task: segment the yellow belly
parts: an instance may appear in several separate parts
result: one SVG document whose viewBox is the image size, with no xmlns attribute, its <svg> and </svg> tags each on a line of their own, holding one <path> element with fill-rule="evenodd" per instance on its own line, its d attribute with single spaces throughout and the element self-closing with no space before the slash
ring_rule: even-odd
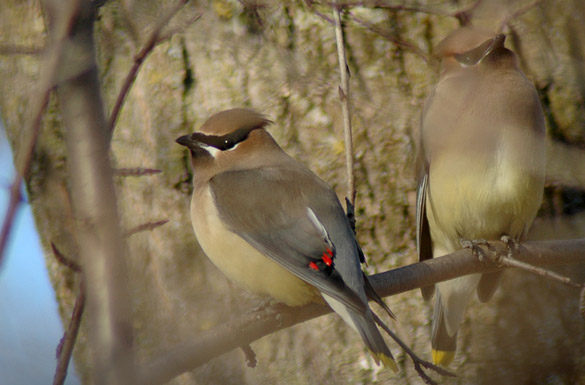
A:
<svg viewBox="0 0 585 385">
<path fill-rule="evenodd" d="M 199 243 L 203 250 L 213 263 L 230 279 L 256 294 L 267 295 L 290 306 L 298 306 L 313 302 L 320 302 L 321 298 L 318 291 L 312 286 L 303 281 L 272 260 L 265 256 L 236 234 L 228 230 L 222 223 L 213 203 L 209 188 L 205 188 L 194 193 L 191 205 L 191 214 L 194 231 Z"/>
<path fill-rule="evenodd" d="M 543 171 L 539 173 L 530 173 L 511 164 L 498 167 L 481 164 L 477 165 L 467 160 L 467 164 L 458 164 L 466 160 L 447 156 L 430 166 L 427 210 L 433 243 L 449 253 L 460 248 L 459 238 L 495 240 L 505 234 L 517 239 L 523 235 L 531 225 L 541 203 L 544 179 Z"/>
</svg>

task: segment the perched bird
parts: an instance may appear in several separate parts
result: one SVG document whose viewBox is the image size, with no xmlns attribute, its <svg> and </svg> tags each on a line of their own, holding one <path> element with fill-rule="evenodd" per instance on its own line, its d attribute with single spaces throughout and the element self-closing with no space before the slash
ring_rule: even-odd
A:
<svg viewBox="0 0 585 385">
<path fill-rule="evenodd" d="M 198 132 L 178 138 L 177 142 L 191 150 L 194 187 L 191 204 L 191 214 L 194 231 L 201 247 L 214 264 L 230 279 L 259 294 L 266 294 L 292 307 L 324 300 L 359 334 L 376 361 L 396 371 L 397 367 L 388 348 L 375 323 L 375 316 L 368 304 L 368 298 L 375 300 L 391 313 L 369 283 L 359 265 L 363 256 L 343 209 L 334 191 L 323 181 L 308 169 L 286 154 L 264 128 L 272 122 L 256 112 L 245 109 L 232 109 L 217 113 L 207 120 Z"/>
<path fill-rule="evenodd" d="M 545 128 L 543 114 L 535 88 L 519 69 L 515 54 L 504 46 L 505 36 L 474 28 L 465 27 L 454 31 L 439 44 L 438 51 L 443 65 L 439 81 L 425 102 L 421 122 L 417 163 L 418 185 L 417 208 L 417 244 L 420 260 L 448 254 L 462 248 L 461 241 L 496 240 L 504 236 L 514 241 L 521 240 L 531 225 L 540 206 L 543 192 L 545 168 Z M 470 298 L 476 289 L 479 301 L 485 302 L 491 298 L 501 278 L 501 272 L 462 277 L 437 284 L 438 292 L 434 309 L 432 333 L 432 355 L 434 363 L 448 365 L 454 358 L 457 334 Z M 422 288 L 424 298 L 428 299 L 433 295 L 434 287 Z"/>
</svg>

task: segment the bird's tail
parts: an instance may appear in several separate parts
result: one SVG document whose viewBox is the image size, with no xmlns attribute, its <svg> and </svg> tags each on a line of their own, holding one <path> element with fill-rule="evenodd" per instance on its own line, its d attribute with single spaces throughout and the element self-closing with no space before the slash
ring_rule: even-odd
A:
<svg viewBox="0 0 585 385">
<path fill-rule="evenodd" d="M 375 360 L 376 364 L 382 363 L 385 368 L 388 368 L 395 372 L 398 372 L 398 367 L 389 349 L 373 319 L 371 316 L 369 317 L 355 313 L 353 316 L 357 330 L 365 344 L 367 346 Z"/>
<path fill-rule="evenodd" d="M 366 314 L 361 314 L 350 308 L 333 298 L 322 293 L 322 296 L 335 312 L 340 315 L 345 322 L 351 326 L 354 330 L 358 332 L 364 343 L 371 353 L 377 365 L 381 363 L 386 367 L 398 373 L 398 367 L 388 347 L 375 323 L 371 310 L 368 307 Z"/>
<path fill-rule="evenodd" d="M 440 292 L 436 297 L 433 319 L 433 324 L 431 344 L 432 348 L 432 357 L 433 363 L 437 365 L 448 366 L 455 357 L 457 333 L 456 331 L 453 336 L 448 333 L 444 317 L 444 308 L 441 301 Z"/>
</svg>

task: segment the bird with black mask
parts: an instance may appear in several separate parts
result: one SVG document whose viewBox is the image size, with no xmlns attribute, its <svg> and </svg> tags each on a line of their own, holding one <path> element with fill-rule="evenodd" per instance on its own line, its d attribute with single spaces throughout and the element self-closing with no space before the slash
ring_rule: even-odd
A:
<svg viewBox="0 0 585 385">
<path fill-rule="evenodd" d="M 375 316 L 368 304 L 368 299 L 373 299 L 390 311 L 373 289 L 359 266 L 363 256 L 346 215 L 334 191 L 322 180 L 307 168 L 286 154 L 266 130 L 271 121 L 249 109 L 232 109 L 217 113 L 209 118 L 197 132 L 177 138 L 177 142 L 191 150 L 194 187 L 191 204 L 191 217 L 195 234 L 204 252 L 227 277 L 255 293 L 267 295 L 289 306 L 299 306 L 313 302 L 326 302 L 358 333 L 376 361 L 396 371 L 397 367 L 388 348 L 375 323 Z"/>
</svg>

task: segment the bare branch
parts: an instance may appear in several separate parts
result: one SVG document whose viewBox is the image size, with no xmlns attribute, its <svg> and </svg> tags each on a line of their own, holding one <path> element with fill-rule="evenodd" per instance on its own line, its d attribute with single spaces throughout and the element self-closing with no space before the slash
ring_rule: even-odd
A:
<svg viewBox="0 0 585 385">
<path fill-rule="evenodd" d="M 500 241 L 490 241 L 493 250 L 484 250 L 486 258 L 482 262 L 467 249 L 461 250 L 443 257 L 431 259 L 418 263 L 401 267 L 384 273 L 374 275 L 370 278 L 377 292 L 384 297 L 408 291 L 465 275 L 495 271 L 502 268 L 490 260 L 495 258 L 496 253 L 507 254 L 507 245 Z M 585 238 L 567 241 L 533 241 L 520 243 L 514 254 L 516 260 L 538 266 L 548 266 L 581 263 L 585 262 Z"/>
<path fill-rule="evenodd" d="M 349 80 L 349 69 L 347 63 L 344 38 L 341 21 L 340 10 L 338 6 L 332 6 L 335 25 L 335 33 L 337 48 L 340 77 L 339 96 L 342 109 L 344 133 L 346 169 L 347 187 L 346 196 L 353 207 L 355 205 L 355 199 L 356 195 L 354 171 L 354 164 L 353 145 L 350 109 Z"/>
<path fill-rule="evenodd" d="M 196 339 L 185 343 L 156 357 L 141 368 L 138 382 L 142 384 L 161 384 L 184 372 L 195 368 L 222 354 L 252 342 L 271 333 L 331 312 L 325 305 L 311 304 L 298 308 L 292 308 L 279 304 L 248 313 L 205 332 Z M 397 294 L 469 274 L 488 272 L 503 269 L 488 259 L 481 261 L 466 248 L 452 254 L 402 267 L 369 277 L 376 291 L 383 297 Z M 520 244 L 514 256 L 518 260 L 539 266 L 581 263 L 585 263 L 585 239 L 567 241 L 551 241 L 529 242 Z M 494 247 L 485 253 L 506 253 L 507 247 L 505 243 L 499 241 L 489 243 Z"/>
<path fill-rule="evenodd" d="M 72 354 L 76 341 L 85 307 L 85 286 L 82 278 L 80 285 L 79 290 L 74 307 L 68 329 L 61 341 L 57 349 L 57 357 L 58 361 L 53 381 L 53 385 L 60 385 L 64 384 Z"/>
<path fill-rule="evenodd" d="M 85 307 L 85 286 L 82 278 L 74 307 L 68 329 L 61 340 L 57 348 L 57 365 L 53 381 L 53 385 L 62 385 L 66 378 L 72 354 L 76 341 Z M 69 257 L 65 256 L 56 246 L 52 241 L 51 244 L 52 251 L 58 262 L 69 268 L 76 273 L 81 272 L 81 267 Z"/>
<path fill-rule="evenodd" d="M 585 322 L 585 286 L 582 291 L 581 289 L 581 293 L 579 303 L 579 312 L 580 312 L 583 319 Z"/>
<path fill-rule="evenodd" d="M 474 11 L 480 6 L 483 1 L 484 0 L 476 0 L 476 1 L 472 6 L 467 9 L 460 11 L 456 12 L 453 16 L 453 17 L 457 18 L 461 26 L 466 26 L 471 25 L 471 19 L 472 21 Z"/>
<path fill-rule="evenodd" d="M 58 261 L 59 262 L 63 265 L 71 269 L 72 271 L 77 272 L 81 272 L 81 267 L 79 264 L 63 254 L 56 246 L 52 241 L 51 243 L 51 247 L 54 255 Z"/>
<path fill-rule="evenodd" d="M 386 31 L 356 16 L 352 13 L 348 11 L 348 15 L 358 24 L 373 32 L 387 40 L 391 42 L 395 45 L 406 49 L 413 52 L 421 57 L 424 61 L 428 63 L 430 61 L 429 56 L 425 53 L 413 43 L 409 42 L 399 39 Z"/>
<path fill-rule="evenodd" d="M 526 13 L 536 6 L 540 4 L 544 0 L 536 0 L 534 2 L 523 7 L 509 15 L 502 21 L 498 30 L 498 33 L 502 32 L 506 25 L 512 20 L 513 20 Z"/>
<path fill-rule="evenodd" d="M 109 118 L 108 124 L 110 139 L 113 134 L 116 122 L 126 97 L 136 78 L 138 71 L 145 60 L 155 47 L 160 41 L 162 30 L 184 5 L 187 0 L 178 0 L 176 4 L 162 17 L 159 20 L 153 30 L 150 34 L 140 52 L 135 56 L 133 65 L 127 75 Z"/>
<path fill-rule="evenodd" d="M 163 171 L 156 169 L 144 168 L 138 167 L 140 168 L 123 168 L 113 169 L 114 175 L 120 177 L 127 177 L 131 176 L 135 177 L 148 176 L 157 174 Z"/>
<path fill-rule="evenodd" d="M 507 267 L 512 267 L 516 268 L 544 277 L 551 279 L 572 287 L 579 288 L 583 287 L 583 284 L 578 284 L 573 281 L 569 278 L 561 275 L 552 271 L 545 269 L 541 267 L 535 266 L 529 264 L 504 255 L 496 255 L 494 262 L 499 265 Z"/>
<path fill-rule="evenodd" d="M 353 8 L 360 7 L 371 8 L 386 9 L 396 11 L 402 11 L 420 13 L 442 16 L 447 16 L 447 13 L 439 10 L 432 10 L 432 9 L 414 6 L 409 6 L 397 4 L 390 4 L 386 1 L 374 0 L 366 0 L 364 1 L 347 1 L 331 2 L 327 2 L 330 6 L 337 4 L 338 7 L 343 8 Z"/>
<path fill-rule="evenodd" d="M 201 18 L 202 14 L 198 14 L 189 18 L 183 25 L 173 28 L 171 28 L 167 29 L 166 33 L 160 35 L 159 40 L 158 38 L 157 44 L 159 44 L 169 39 L 174 35 L 176 34 L 184 31 L 186 27 L 192 24 Z"/>
<path fill-rule="evenodd" d="M 332 25 L 336 24 L 335 23 L 333 19 L 327 16 L 319 11 L 314 7 L 315 1 L 313 0 L 305 0 L 305 4 L 311 9 L 313 13 L 325 21 Z"/>
<path fill-rule="evenodd" d="M 89 343 L 93 356 L 92 381 L 98 384 L 110 384 L 115 385 L 134 384 L 134 361 L 132 333 L 131 303 L 127 287 L 126 250 L 121 231 L 117 208 L 117 202 L 109 156 L 109 133 L 105 117 L 94 49 L 93 30 L 96 12 L 93 4 L 86 0 L 80 1 L 46 0 L 56 18 L 67 8 L 76 7 L 74 28 L 63 52 L 63 62 L 69 64 L 60 68 L 58 93 L 65 130 L 72 200 L 76 222 L 75 233 L 87 291 Z"/>
<path fill-rule="evenodd" d="M 0 45 L 0 55 L 38 55 L 44 52 L 44 47 L 31 47 L 16 45 Z"/>
<path fill-rule="evenodd" d="M 126 231 L 124 235 L 125 237 L 129 237 L 136 234 L 140 232 L 149 231 L 151 231 L 169 222 L 169 220 L 159 220 L 161 221 L 149 222 L 148 222 L 132 228 Z"/>
</svg>

